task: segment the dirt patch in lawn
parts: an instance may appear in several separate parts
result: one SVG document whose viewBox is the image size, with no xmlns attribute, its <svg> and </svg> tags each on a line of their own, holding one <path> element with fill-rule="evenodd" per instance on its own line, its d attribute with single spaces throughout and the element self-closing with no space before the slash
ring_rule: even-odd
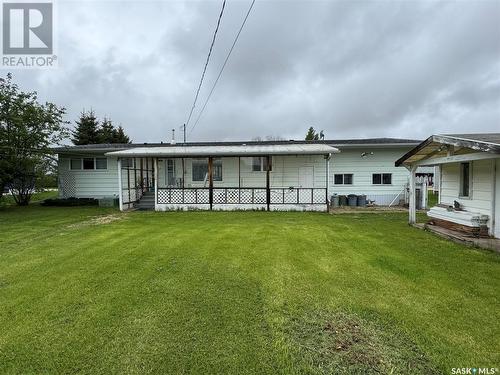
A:
<svg viewBox="0 0 500 375">
<path fill-rule="evenodd" d="M 108 215 L 96 216 L 84 221 L 72 224 L 67 226 L 67 228 L 74 229 L 74 228 L 78 228 L 95 225 L 102 225 L 107 224 L 124 219 L 126 215 L 122 214 L 110 214 Z"/>
<path fill-rule="evenodd" d="M 412 374 L 433 373 L 437 371 L 423 352 L 407 337 L 401 333 L 395 332 L 393 327 L 386 327 L 377 322 L 362 318 L 356 314 L 344 312 L 324 313 L 312 315 L 291 321 L 289 333 L 301 360 L 305 360 L 312 373 L 323 374 Z"/>
</svg>

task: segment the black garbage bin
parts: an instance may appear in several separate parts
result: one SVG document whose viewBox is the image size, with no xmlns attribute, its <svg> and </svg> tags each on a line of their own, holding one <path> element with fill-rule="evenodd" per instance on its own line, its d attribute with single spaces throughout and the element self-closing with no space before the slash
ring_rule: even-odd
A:
<svg viewBox="0 0 500 375">
<path fill-rule="evenodd" d="M 353 194 L 349 194 L 348 197 L 348 205 L 351 207 L 355 207 L 357 204 L 357 195 Z"/>
</svg>

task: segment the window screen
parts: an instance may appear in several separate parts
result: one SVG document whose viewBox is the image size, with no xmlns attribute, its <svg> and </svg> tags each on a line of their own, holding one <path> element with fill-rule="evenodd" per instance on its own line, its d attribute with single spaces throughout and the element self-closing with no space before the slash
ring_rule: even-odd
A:
<svg viewBox="0 0 500 375">
<path fill-rule="evenodd" d="M 82 168 L 81 164 L 82 160 L 80 159 L 71 159 L 70 164 L 70 169 L 73 170 L 80 170 Z"/>
<path fill-rule="evenodd" d="M 95 161 L 96 169 L 107 169 L 107 158 L 96 158 L 96 163 Z"/>
</svg>

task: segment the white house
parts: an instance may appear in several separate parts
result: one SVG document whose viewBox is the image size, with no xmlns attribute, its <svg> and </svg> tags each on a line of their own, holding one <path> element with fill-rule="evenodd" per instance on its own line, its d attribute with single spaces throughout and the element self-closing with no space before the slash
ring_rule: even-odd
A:
<svg viewBox="0 0 500 375">
<path fill-rule="evenodd" d="M 410 185 L 414 187 L 416 170 L 420 166 L 436 166 L 440 169 L 439 204 L 429 210 L 428 216 L 438 224 L 453 229 L 473 231 L 477 234 L 486 234 L 500 238 L 500 133 L 493 134 L 469 134 L 433 135 L 396 161 L 396 166 L 405 166 L 411 171 Z M 410 208 L 409 223 L 415 223 L 415 200 L 410 193 Z M 410 187 L 410 192 L 415 190 Z"/>
<path fill-rule="evenodd" d="M 412 140 L 383 138 L 324 141 L 208 142 L 177 144 L 147 144 L 70 146 L 57 148 L 59 159 L 59 193 L 61 197 L 80 197 L 91 198 L 120 197 L 120 209 L 127 209 L 135 206 L 159 210 L 182 209 L 211 209 L 326 210 L 331 194 L 363 194 L 380 205 L 386 205 L 403 197 L 408 181 L 409 173 L 405 168 L 395 167 L 394 162 L 420 142 Z"/>
</svg>

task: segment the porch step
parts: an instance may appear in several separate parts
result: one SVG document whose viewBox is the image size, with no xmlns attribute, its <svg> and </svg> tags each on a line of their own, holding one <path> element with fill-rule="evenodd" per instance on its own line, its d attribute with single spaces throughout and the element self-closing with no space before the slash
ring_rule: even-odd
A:
<svg viewBox="0 0 500 375">
<path fill-rule="evenodd" d="M 135 204 L 135 208 L 139 210 L 154 210 L 155 202 L 155 197 L 154 192 L 145 192 L 138 203 Z"/>
</svg>

